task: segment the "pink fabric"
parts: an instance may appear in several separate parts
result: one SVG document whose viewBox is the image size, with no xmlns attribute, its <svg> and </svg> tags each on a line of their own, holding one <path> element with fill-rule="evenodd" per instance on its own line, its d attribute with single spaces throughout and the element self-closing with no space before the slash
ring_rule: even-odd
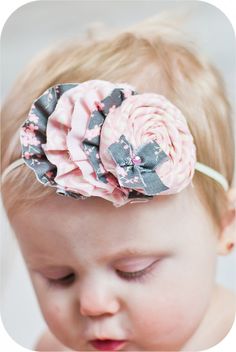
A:
<svg viewBox="0 0 236 352">
<path fill-rule="evenodd" d="M 97 180 L 94 170 L 85 153 L 81 144 L 84 138 L 90 138 L 94 136 L 98 136 L 101 132 L 101 127 L 97 127 L 93 130 L 86 134 L 87 127 L 93 110 L 99 109 L 99 105 L 104 98 L 110 95 L 113 90 L 118 87 L 126 89 L 128 93 L 133 87 L 126 84 L 114 84 L 106 81 L 98 80 L 91 80 L 80 84 L 64 93 L 59 100 L 54 111 L 48 120 L 47 129 L 47 143 L 42 146 L 48 160 L 57 167 L 57 173 L 55 180 L 57 184 L 67 190 L 76 192 L 86 196 L 98 196 L 108 200 L 119 206 L 127 202 L 128 190 L 120 187 L 116 179 L 111 175 L 107 176 L 108 183 L 107 184 Z"/>
<path fill-rule="evenodd" d="M 120 136 L 124 134 L 128 141 L 133 145 L 134 149 L 151 140 L 155 140 L 160 146 L 163 151 L 169 156 L 169 160 L 165 162 L 155 170 L 161 180 L 169 189 L 160 194 L 169 194 L 178 193 L 190 183 L 194 173 L 196 158 L 196 149 L 185 118 L 179 109 L 171 103 L 163 96 L 152 93 L 143 93 L 145 94 L 134 95 L 129 97 L 117 108 L 108 114 L 106 118 L 101 132 L 100 151 L 100 157 L 105 168 L 117 177 L 117 171 L 115 163 L 110 154 L 108 148 L 111 144 L 118 141 Z"/>
</svg>

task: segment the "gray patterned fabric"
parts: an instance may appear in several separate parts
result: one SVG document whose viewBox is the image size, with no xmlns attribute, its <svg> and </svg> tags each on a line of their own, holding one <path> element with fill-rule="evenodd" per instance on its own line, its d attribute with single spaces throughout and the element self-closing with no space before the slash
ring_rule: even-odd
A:
<svg viewBox="0 0 236 352">
<path fill-rule="evenodd" d="M 108 148 L 113 159 L 119 167 L 123 168 L 124 173 L 120 174 L 119 168 L 117 172 L 118 176 L 119 184 L 123 187 L 134 189 L 142 189 L 145 194 L 149 195 L 154 195 L 168 189 L 161 181 L 155 170 L 159 166 L 168 159 L 168 157 L 156 142 L 152 141 L 143 145 L 134 152 L 133 148 L 124 135 L 123 134 L 120 138 L 118 143 L 114 143 Z M 136 156 L 140 159 L 140 163 L 136 165 L 133 160 Z"/>
</svg>

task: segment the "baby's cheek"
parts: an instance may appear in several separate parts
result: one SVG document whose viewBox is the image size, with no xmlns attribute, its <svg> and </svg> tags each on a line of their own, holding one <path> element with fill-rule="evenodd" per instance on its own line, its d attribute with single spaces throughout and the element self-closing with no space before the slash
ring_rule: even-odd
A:
<svg viewBox="0 0 236 352">
<path fill-rule="evenodd" d="M 166 350 L 179 350 L 185 342 L 192 334 L 198 325 L 199 319 L 199 314 L 196 312 L 183 302 L 177 300 L 159 299 L 156 298 L 151 301 L 145 302 L 137 313 L 137 317 L 133 318 L 135 334 L 137 336 L 142 336 L 142 342 L 140 339 L 140 344 L 144 350 L 149 350 L 156 348 Z M 142 343 L 146 340 L 146 344 Z"/>
<path fill-rule="evenodd" d="M 168 303 L 165 305 L 160 305 L 159 306 L 157 302 L 156 305 L 143 307 L 142 311 L 139 316 L 141 317 L 139 320 L 137 319 L 138 326 L 143 329 L 144 328 L 146 334 L 150 334 L 151 337 L 154 334 L 160 336 L 165 336 L 166 334 L 170 334 L 179 327 L 179 323 L 185 319 L 185 315 L 183 311 L 182 311 L 180 307 L 173 307 L 171 304 L 171 309 L 168 305 Z"/>
<path fill-rule="evenodd" d="M 54 302 L 52 302 L 45 307 L 44 312 L 44 316 L 48 324 L 51 328 L 56 329 L 60 328 L 61 323 L 63 319 L 62 317 L 63 313 L 62 308 L 58 303 Z"/>
<path fill-rule="evenodd" d="M 56 302 L 54 301 L 47 305 L 43 311 L 43 314 L 46 321 L 49 327 L 52 332 L 62 343 L 66 345 L 68 342 L 69 338 L 67 330 L 67 328 L 65 328 L 70 326 L 68 313 L 65 307 L 60 302 Z"/>
</svg>

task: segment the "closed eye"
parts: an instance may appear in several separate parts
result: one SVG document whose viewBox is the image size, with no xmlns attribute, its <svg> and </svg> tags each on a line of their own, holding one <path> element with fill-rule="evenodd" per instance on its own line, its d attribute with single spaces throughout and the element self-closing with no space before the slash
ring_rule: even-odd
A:
<svg viewBox="0 0 236 352">
<path fill-rule="evenodd" d="M 71 273 L 66 276 L 60 278 L 54 279 L 50 278 L 48 279 L 50 284 L 65 286 L 68 286 L 73 283 L 75 279 L 75 274 L 73 273 Z"/>
<path fill-rule="evenodd" d="M 154 266 L 160 259 L 159 259 L 155 261 L 148 266 L 141 270 L 137 271 L 127 272 L 116 269 L 117 274 L 122 278 L 128 281 L 141 281 L 145 279 L 146 279 L 147 275 L 151 273 Z"/>
<path fill-rule="evenodd" d="M 147 266 L 144 269 L 136 271 L 123 271 L 119 269 L 116 269 L 116 273 L 123 279 L 129 281 L 141 281 L 145 280 L 148 276 L 149 275 L 151 275 L 153 270 L 156 263 L 160 261 L 160 258 L 158 259 Z M 73 284 L 76 278 L 76 277 L 75 273 L 71 273 L 67 275 L 59 278 L 48 278 L 49 285 L 65 287 L 68 287 Z"/>
</svg>

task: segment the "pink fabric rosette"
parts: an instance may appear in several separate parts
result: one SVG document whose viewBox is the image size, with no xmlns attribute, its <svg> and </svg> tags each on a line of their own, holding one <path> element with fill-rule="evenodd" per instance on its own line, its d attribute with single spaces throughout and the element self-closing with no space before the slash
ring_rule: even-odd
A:
<svg viewBox="0 0 236 352">
<path fill-rule="evenodd" d="M 91 141 L 98 136 L 99 140 L 102 127 L 102 123 L 96 123 L 92 129 L 88 129 L 91 118 L 94 117 L 94 113 L 103 109 L 102 100 L 110 95 L 113 90 L 118 87 L 123 88 L 124 92 L 127 97 L 132 93 L 133 87 L 127 84 L 114 84 L 106 81 L 98 80 L 90 80 L 82 83 L 64 93 L 60 98 L 53 113 L 49 116 L 46 130 L 47 142 L 42 147 L 48 160 L 57 167 L 57 171 L 55 179 L 58 188 L 69 191 L 81 194 L 86 197 L 95 196 L 101 197 L 112 202 L 117 206 L 121 206 L 127 202 L 129 191 L 121 187 L 115 177 L 107 172 L 100 161 L 99 151 L 96 155 L 99 165 L 99 172 L 104 175 L 106 182 L 101 182 L 97 177 L 94 168 L 89 160 L 88 155 L 93 149 L 92 145 L 86 152 L 82 143 L 86 139 Z M 115 111 L 114 105 L 109 111 Z"/>
<path fill-rule="evenodd" d="M 101 132 L 100 151 L 100 157 L 104 167 L 114 175 L 119 180 L 125 180 L 122 184 L 129 181 L 125 178 L 127 174 L 127 169 L 120 165 L 118 159 L 114 159 L 115 152 L 112 154 L 110 146 L 115 146 L 114 151 L 121 151 L 122 143 L 127 150 L 129 143 L 132 147 L 133 151 L 132 156 L 132 162 L 137 165 L 142 161 L 138 154 L 135 156 L 135 151 L 149 142 L 153 142 L 159 149 L 157 154 L 162 150 L 166 156 L 156 167 L 155 171 L 162 183 L 161 194 L 171 194 L 178 193 L 190 183 L 194 173 L 196 158 L 196 148 L 185 118 L 179 109 L 163 96 L 152 93 L 145 93 L 130 96 L 118 107 L 109 113 L 106 118 Z M 139 179 L 135 176 L 132 181 L 134 183 Z M 143 188 L 136 188 L 139 192 L 143 192 Z M 123 139 L 119 138 L 123 135 Z"/>
</svg>

